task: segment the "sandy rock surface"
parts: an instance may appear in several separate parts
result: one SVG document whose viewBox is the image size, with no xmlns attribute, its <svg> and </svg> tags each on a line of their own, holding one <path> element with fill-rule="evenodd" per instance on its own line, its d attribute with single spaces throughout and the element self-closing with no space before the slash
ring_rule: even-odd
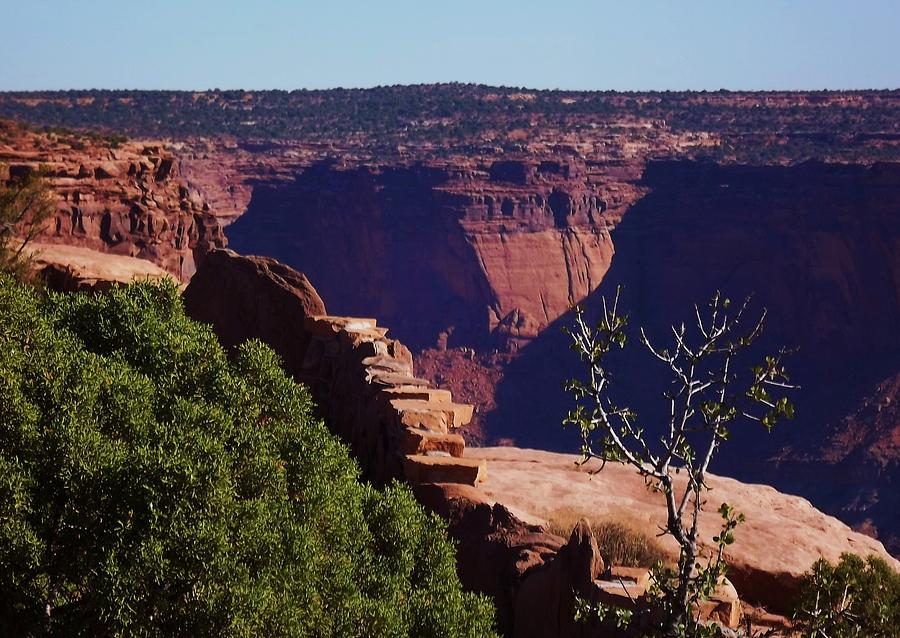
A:
<svg viewBox="0 0 900 638">
<path fill-rule="evenodd" d="M 152 262 L 142 259 L 105 253 L 82 247 L 58 244 L 30 243 L 26 248 L 31 254 L 36 268 L 52 279 L 51 287 L 67 290 L 87 290 L 104 289 L 113 284 L 127 284 L 137 280 L 158 280 L 167 278 L 174 279 L 174 276 Z"/>
<path fill-rule="evenodd" d="M 820 557 L 834 561 L 844 552 L 880 556 L 900 570 L 900 563 L 891 557 L 880 542 L 852 530 L 848 526 L 816 509 L 804 498 L 780 493 L 770 486 L 744 483 L 725 477 L 712 476 L 709 481 L 708 512 L 701 520 L 701 535 L 710 545 L 721 520 L 715 510 L 724 501 L 746 515 L 748 521 L 737 530 L 735 543 L 728 554 L 731 571 L 729 575 L 743 598 L 771 604 L 795 589 L 798 577 Z M 487 497 L 523 513 L 531 513 L 535 517 L 551 518 L 561 513 L 580 514 L 596 521 L 607 519 L 619 520 L 653 534 L 664 521 L 665 509 L 661 495 L 650 491 L 633 471 L 621 466 L 608 465 L 601 473 L 591 476 L 586 469 L 576 467 L 577 456 L 509 447 L 469 448 L 468 454 L 487 459 L 489 470 L 483 489 Z M 674 552 L 675 545 L 665 545 Z"/>
</svg>

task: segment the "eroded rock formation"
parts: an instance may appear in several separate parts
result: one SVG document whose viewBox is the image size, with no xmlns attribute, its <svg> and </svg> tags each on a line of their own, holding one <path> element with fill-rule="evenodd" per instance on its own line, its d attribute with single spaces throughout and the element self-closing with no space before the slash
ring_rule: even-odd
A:
<svg viewBox="0 0 900 638">
<path fill-rule="evenodd" d="M 256 188 L 246 214 L 228 228 L 231 243 L 241 252 L 265 252 L 309 273 L 332 306 L 347 314 L 374 314 L 384 318 L 415 348 L 443 342 L 515 347 L 531 339 L 566 310 L 589 294 L 601 281 L 613 255 L 606 216 L 607 203 L 590 180 L 583 162 L 496 161 L 485 166 L 423 165 L 344 168 L 322 163 L 309 168 L 289 185 Z"/>
<path fill-rule="evenodd" d="M 623 511 L 645 522 L 648 530 L 658 524 L 663 502 L 626 468 L 609 467 L 591 481 L 587 473 L 574 468 L 574 457 L 510 448 L 465 450 L 464 440 L 451 430 L 471 419 L 471 406 L 455 404 L 448 391 L 434 388 L 413 375 L 412 355 L 371 319 L 326 316 L 324 304 L 305 276 L 269 258 L 241 257 L 232 251 L 212 251 L 185 292 L 186 309 L 194 318 L 211 324 L 225 344 L 234 345 L 250 337 L 265 340 L 282 356 L 287 370 L 309 386 L 327 422 L 349 445 L 369 477 L 379 482 L 398 476 L 414 484 L 418 500 L 447 520 L 449 532 L 459 542 L 459 573 L 465 587 L 491 595 L 497 603 L 502 630 L 509 636 L 582 636 L 591 628 L 574 622 L 574 591 L 593 599 L 622 604 L 622 580 L 634 579 L 634 590 L 647 587 L 646 570 L 613 572 L 618 581 L 603 581 L 604 566 L 588 523 L 579 523 L 567 543 L 535 522 L 555 507 L 578 507 L 599 520 L 617 517 Z M 750 520 L 729 557 L 737 590 L 754 601 L 778 608 L 795 592 L 799 576 L 818 557 L 834 558 L 842 551 L 887 556 L 880 544 L 814 509 L 805 500 L 783 495 L 770 488 L 715 477 L 711 479 L 712 494 L 744 510 Z M 726 584 L 704 612 L 733 627 L 741 616 L 734 590 Z M 716 521 L 704 520 L 704 534 L 711 538 Z"/>
<path fill-rule="evenodd" d="M 378 327 L 375 319 L 327 316 L 323 302 L 305 276 L 270 258 L 240 256 L 230 250 L 217 250 L 210 253 L 184 293 L 186 312 L 194 319 L 212 325 L 223 344 L 230 348 L 252 337 L 264 341 L 280 355 L 286 370 L 309 387 L 329 427 L 349 445 L 368 477 L 379 484 L 394 478 L 405 478 L 415 483 L 434 482 L 456 482 L 474 485 L 483 480 L 486 470 L 483 460 L 464 456 L 465 442 L 457 430 L 467 424 L 473 415 L 471 405 L 454 403 L 449 392 L 428 387 L 427 382 L 414 376 L 412 354 L 401 342 L 386 337 L 387 329 Z"/>
<path fill-rule="evenodd" d="M 197 192 L 189 189 L 180 177 L 178 159 L 159 142 L 141 141 L 113 142 L 98 136 L 81 135 L 73 132 L 37 133 L 0 121 L 0 165 L 6 165 L 5 174 L 0 174 L 0 181 L 43 169 L 58 199 L 57 213 L 46 226 L 39 241 L 84 247 L 97 251 L 149 260 L 186 282 L 194 272 L 197 263 L 209 249 L 226 244 L 219 221 Z"/>
</svg>

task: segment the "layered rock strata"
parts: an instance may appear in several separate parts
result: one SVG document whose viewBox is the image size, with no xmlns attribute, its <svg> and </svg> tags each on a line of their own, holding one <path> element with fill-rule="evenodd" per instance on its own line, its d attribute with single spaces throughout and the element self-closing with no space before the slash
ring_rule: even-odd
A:
<svg viewBox="0 0 900 638">
<path fill-rule="evenodd" d="M 269 258 L 243 257 L 224 249 L 209 253 L 201 270 L 194 276 L 184 295 L 186 310 L 192 318 L 212 325 L 223 344 L 230 347 L 250 338 L 257 338 L 273 347 L 281 356 L 286 370 L 310 389 L 329 427 L 347 443 L 368 477 L 379 484 L 394 478 L 405 478 L 415 483 L 454 482 L 474 485 L 483 480 L 487 470 L 483 460 L 464 456 L 465 443 L 458 431 L 472 419 L 472 405 L 454 403 L 449 392 L 429 387 L 427 382 L 414 376 L 412 354 L 402 343 L 390 338 L 374 319 L 329 316 L 320 297 L 305 276 Z"/>
<path fill-rule="evenodd" d="M 37 133 L 21 129 L 9 123 L 0 122 L 0 166 L 4 166 L 0 179 L 4 181 L 42 170 L 57 198 L 57 210 L 39 238 L 41 242 L 76 246 L 112 254 L 149 260 L 185 282 L 194 273 L 198 262 L 209 249 L 226 244 L 220 223 L 196 190 L 189 189 L 180 175 L 178 158 L 162 142 L 142 141 L 112 142 L 96 136 L 83 136 L 76 133 Z"/>
<path fill-rule="evenodd" d="M 613 255 L 605 195 L 582 161 L 501 160 L 484 165 L 337 166 L 323 162 L 308 168 L 292 184 L 256 187 L 246 213 L 228 228 L 229 239 L 238 251 L 266 253 L 310 274 L 332 306 L 347 314 L 375 314 L 387 321 L 415 348 L 443 343 L 486 344 L 514 349 L 529 340 L 592 291 L 601 282 Z"/>
</svg>

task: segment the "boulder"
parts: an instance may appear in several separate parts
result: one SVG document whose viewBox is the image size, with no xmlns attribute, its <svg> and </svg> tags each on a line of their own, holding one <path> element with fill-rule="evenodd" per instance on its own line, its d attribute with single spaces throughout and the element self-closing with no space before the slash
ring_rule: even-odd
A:
<svg viewBox="0 0 900 638">
<path fill-rule="evenodd" d="M 700 603 L 700 618 L 706 621 L 716 622 L 726 627 L 735 628 L 740 625 L 742 614 L 741 602 L 737 591 L 734 586 L 728 579 L 723 577 L 716 589 L 709 599 Z"/>
<path fill-rule="evenodd" d="M 194 319 L 212 325 L 223 346 L 232 347 L 250 338 L 257 338 L 273 347 L 281 356 L 288 371 L 295 374 L 300 370 L 310 340 L 303 329 L 306 318 L 326 315 L 325 305 L 305 275 L 266 257 L 242 256 L 224 248 L 208 253 L 185 291 L 184 298 L 186 312 Z"/>
<path fill-rule="evenodd" d="M 604 572 L 604 563 L 589 523 L 582 518 L 575 526 L 567 544 L 561 548 L 555 558 L 534 569 L 525 577 L 515 602 L 514 630 L 512 635 L 516 638 L 542 638 L 550 636 L 561 638 L 596 636 L 600 628 L 596 621 L 582 622 L 576 620 L 576 598 L 594 600 L 596 588 L 594 581 Z"/>
<path fill-rule="evenodd" d="M 418 455 L 434 452 L 443 452 L 453 457 L 462 457 L 465 446 L 465 441 L 461 435 L 436 432 L 424 429 L 406 427 L 404 431 L 403 444 L 403 454 Z"/>
<path fill-rule="evenodd" d="M 109 161 L 99 163 L 94 169 L 94 177 L 97 179 L 109 179 L 122 177 L 128 173 L 128 165 L 117 162 Z"/>
<path fill-rule="evenodd" d="M 410 483 L 461 483 L 473 486 L 485 480 L 487 473 L 487 463 L 482 459 L 453 457 L 446 453 L 439 455 L 425 454 L 406 455 L 404 462 L 404 476 Z"/>
<path fill-rule="evenodd" d="M 466 590 L 482 592 L 492 598 L 497 608 L 499 630 L 506 636 L 512 635 L 515 600 L 523 579 L 532 570 L 543 564 L 545 559 L 552 558 L 564 543 L 564 539 L 546 532 L 542 527 L 524 522 L 504 506 L 487 500 L 481 491 L 471 486 L 456 484 L 424 484 L 412 486 L 415 496 L 426 508 L 437 513 L 447 521 L 449 534 L 457 544 L 457 567 L 461 582 Z"/>
</svg>

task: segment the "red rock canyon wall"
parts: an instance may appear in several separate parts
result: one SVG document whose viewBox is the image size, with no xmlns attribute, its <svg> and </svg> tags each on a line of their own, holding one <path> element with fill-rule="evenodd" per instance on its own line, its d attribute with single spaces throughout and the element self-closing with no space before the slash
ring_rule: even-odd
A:
<svg viewBox="0 0 900 638">
<path fill-rule="evenodd" d="M 483 167 L 447 166 L 367 167 L 343 168 L 322 163 L 305 170 L 294 183 L 256 188 L 246 213 L 228 229 L 230 241 L 239 252 L 269 254 L 307 272 L 334 307 L 347 314 L 373 314 L 384 318 L 412 347 L 419 348 L 443 342 L 515 348 L 529 340 L 599 285 L 613 255 L 606 201 L 590 183 L 584 164 L 573 162 L 502 161 Z"/>
<path fill-rule="evenodd" d="M 180 164 L 176 155 L 161 142 L 143 141 L 112 142 L 100 137 L 81 136 L 76 133 L 37 133 L 0 121 L 0 165 L 6 165 L 5 174 L 0 174 L 2 181 L 43 168 L 58 199 L 57 213 L 45 227 L 38 241 L 83 247 L 97 251 L 150 260 L 185 282 L 195 272 L 197 263 L 209 249 L 226 245 L 220 222 L 198 192 L 189 188 L 180 174 Z"/>
</svg>

